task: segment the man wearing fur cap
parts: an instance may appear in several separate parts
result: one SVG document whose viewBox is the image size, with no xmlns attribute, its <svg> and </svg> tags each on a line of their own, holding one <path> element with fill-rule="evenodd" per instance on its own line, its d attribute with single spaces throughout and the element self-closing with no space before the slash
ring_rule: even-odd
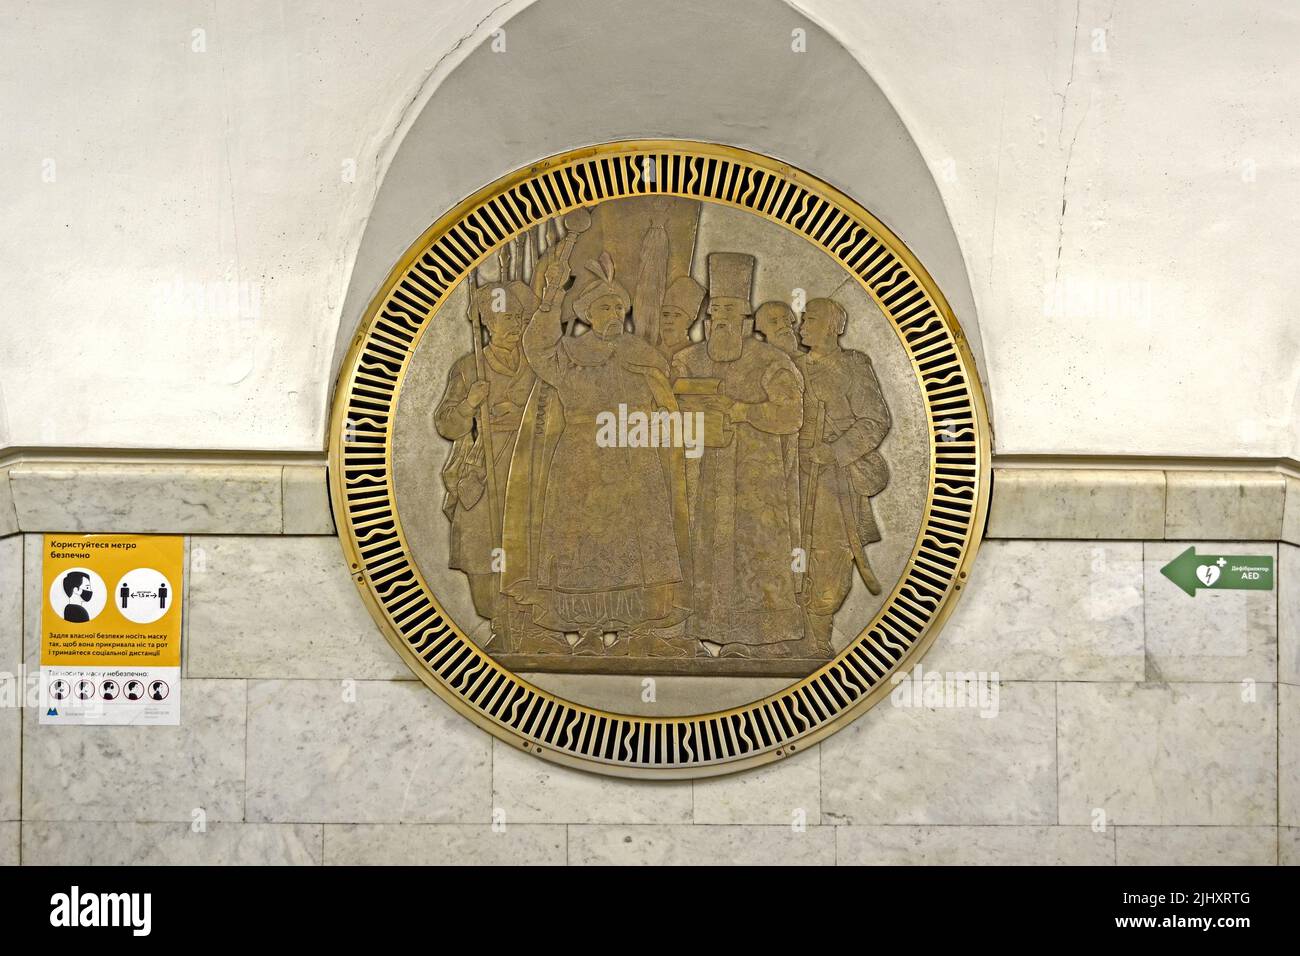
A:
<svg viewBox="0 0 1300 956">
<path fill-rule="evenodd" d="M 553 647 L 523 648 L 534 653 L 568 652 L 562 633 L 578 634 L 574 653 L 600 655 L 648 654 L 652 635 L 681 621 L 686 616 L 687 541 L 683 454 L 680 447 L 609 447 L 598 440 L 598 418 L 624 407 L 628 415 L 677 409 L 667 378 L 668 363 L 659 350 L 638 336 L 624 332 L 631 296 L 617 278 L 608 252 L 587 266 L 588 280 L 574 300 L 574 315 L 591 329 L 585 335 L 567 336 L 561 324 L 560 297 L 569 274 L 569 263 L 556 260 L 546 267 L 541 302 L 523 334 L 523 350 L 539 380 L 526 410 L 507 489 L 504 588 L 515 601 L 529 608 L 534 624 L 554 634 Z"/>
<path fill-rule="evenodd" d="M 483 349 L 486 380 L 479 379 L 474 351 L 459 357 L 450 370 L 445 391 L 433 417 L 437 432 L 454 443 L 442 472 L 445 494 L 442 509 L 451 524 L 449 566 L 466 574 L 476 612 L 486 620 L 496 618 L 498 583 L 493 561 L 494 542 L 500 538 L 501 528 L 492 529 L 482 424 L 485 414 L 491 430 L 491 445 L 498 489 L 504 489 L 522 413 L 535 379 L 520 346 L 524 322 L 536 308 L 536 298 L 524 282 L 496 282 L 471 290 L 473 305 L 489 338 Z"/>
<path fill-rule="evenodd" d="M 659 327 L 662 351 L 670 361 L 680 351 L 692 344 L 689 336 L 690 330 L 698 319 L 706 292 L 704 288 L 690 276 L 680 276 L 669 285 L 665 293 L 660 315 Z"/>
<path fill-rule="evenodd" d="M 688 346 L 674 359 L 674 384 L 685 406 L 702 408 L 706 413 L 705 448 L 690 474 L 693 611 L 688 630 L 712 656 L 792 657 L 804 630 L 797 598 L 800 582 L 793 568 L 792 550 L 799 546 L 797 438 L 803 415 L 802 379 L 792 359 L 775 346 L 753 337 L 751 293 L 755 257 L 737 253 L 713 253 L 708 256 L 709 301 L 704 342 Z"/>
</svg>

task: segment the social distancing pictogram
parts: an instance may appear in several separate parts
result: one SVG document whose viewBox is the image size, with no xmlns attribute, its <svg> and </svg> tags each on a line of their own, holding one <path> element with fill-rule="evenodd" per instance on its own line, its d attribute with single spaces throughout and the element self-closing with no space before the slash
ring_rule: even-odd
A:
<svg viewBox="0 0 1300 956">
<path fill-rule="evenodd" d="M 42 723 L 87 724 L 179 724 L 179 698 L 184 540 L 181 536 L 129 535 L 51 535 L 44 536 L 43 551 L 45 605 L 42 612 L 41 665 Z"/>
</svg>

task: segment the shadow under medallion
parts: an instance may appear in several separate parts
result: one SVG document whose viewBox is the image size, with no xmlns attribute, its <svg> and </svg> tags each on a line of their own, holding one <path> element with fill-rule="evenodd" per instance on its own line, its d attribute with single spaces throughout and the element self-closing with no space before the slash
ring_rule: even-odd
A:
<svg viewBox="0 0 1300 956">
<path fill-rule="evenodd" d="M 412 555 L 448 613 L 471 639 L 514 673 L 772 678 L 802 678 L 827 662 L 863 629 L 902 575 L 916 542 L 927 492 L 928 436 L 922 396 L 905 349 L 868 294 L 835 260 L 794 232 L 742 209 L 674 196 L 613 199 L 546 223 L 509 243 L 462 284 L 433 317 L 412 359 L 399 403 L 394 438 L 394 483 Z"/>
</svg>

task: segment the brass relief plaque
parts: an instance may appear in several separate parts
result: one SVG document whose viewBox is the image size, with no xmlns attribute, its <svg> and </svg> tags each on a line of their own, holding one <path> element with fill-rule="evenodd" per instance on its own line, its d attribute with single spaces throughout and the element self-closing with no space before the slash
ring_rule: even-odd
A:
<svg viewBox="0 0 1300 956">
<path fill-rule="evenodd" d="M 988 491 L 988 443 L 978 378 L 958 327 L 935 285 L 898 239 L 853 201 L 803 173 L 743 150 L 683 142 L 646 140 L 578 150 L 522 170 L 469 198 L 419 237 L 372 304 L 343 369 L 332 422 L 331 481 L 336 519 L 354 578 L 385 633 L 415 672 L 454 706 L 514 745 L 553 759 L 608 773 L 689 777 L 726 772 L 794 753 L 869 706 L 923 652 L 962 587 L 979 538 Z"/>
</svg>

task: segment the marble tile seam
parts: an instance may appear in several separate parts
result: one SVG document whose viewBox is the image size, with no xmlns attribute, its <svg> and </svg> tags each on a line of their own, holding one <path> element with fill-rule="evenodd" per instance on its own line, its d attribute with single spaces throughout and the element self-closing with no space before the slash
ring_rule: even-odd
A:
<svg viewBox="0 0 1300 956">
<path fill-rule="evenodd" d="M 324 460 L 265 463 L 260 461 L 116 460 L 91 461 L 21 458 L 0 470 L 0 535 L 22 532 L 83 531 L 217 534 L 334 535 Z M 1085 465 L 999 464 L 995 458 L 986 537 L 1087 540 L 1284 540 L 1300 544 L 1300 480 L 1276 465 L 1247 468 L 1236 460 L 1220 468 L 1213 462 L 1161 468 L 1120 460 L 1093 467 Z M 131 499 L 149 502 L 151 518 L 144 521 Z M 229 483 L 237 483 L 239 495 L 227 494 Z"/>
<path fill-rule="evenodd" d="M 345 822 L 304 819 L 289 821 L 265 821 L 231 820 L 212 821 L 210 825 L 228 828 L 241 826 L 256 827 L 318 826 L 327 831 L 363 827 L 398 827 L 408 829 L 457 829 L 468 831 L 493 830 L 493 822 Z M 883 829 L 906 830 L 922 829 L 1043 830 L 1092 830 L 1088 824 L 960 823 L 854 823 L 829 821 L 807 825 L 806 829 Z M 654 830 L 668 828 L 686 828 L 747 829 L 795 832 L 788 823 L 730 823 L 708 822 L 658 823 L 652 822 L 610 823 L 555 822 L 550 823 L 529 822 L 507 824 L 507 828 L 610 828 Z M 3 822 L 59 826 L 106 825 L 163 826 L 190 829 L 194 821 L 171 819 L 117 819 L 105 817 L 49 820 L 34 818 L 17 819 Z M 1287 825 L 1261 824 L 1108 824 L 1105 831 L 1197 829 L 1202 830 L 1276 830 L 1295 829 Z"/>
<path fill-rule="evenodd" d="M 879 824 L 862 827 L 840 825 L 809 827 L 805 834 L 814 847 L 819 837 L 829 836 L 831 858 L 824 862 L 838 864 L 861 862 L 862 848 L 874 845 L 869 834 L 854 855 L 854 837 L 873 833 L 886 839 L 885 848 L 917 857 L 909 862 L 949 865 L 981 861 L 971 859 L 972 854 L 994 864 L 1000 843 L 979 843 L 980 838 L 996 837 L 992 831 L 1016 831 L 1004 848 L 1017 858 L 1016 863 L 1071 862 L 1098 865 L 1132 865 L 1142 863 L 1143 852 L 1149 857 L 1153 849 L 1172 864 L 1204 862 L 1196 858 L 1198 850 L 1186 849 L 1176 860 L 1167 859 L 1171 849 L 1188 846 L 1189 841 L 1234 839 L 1230 846 L 1239 846 L 1242 838 L 1259 837 L 1270 854 L 1281 848 L 1284 829 L 1262 826 L 1112 825 L 1103 833 L 1088 834 L 1088 826 L 908 825 Z M 485 838 L 534 852 L 539 858 L 530 862 L 546 862 L 536 851 L 546 846 L 529 840 L 547 840 L 561 858 L 549 860 L 557 864 L 607 863 L 606 854 L 589 852 L 601 836 L 624 834 L 660 837 L 669 850 L 680 849 L 688 854 L 687 863 L 699 858 L 699 847 L 693 853 L 688 835 L 701 832 L 697 825 L 521 824 L 509 828 L 517 833 L 513 841 L 506 832 Z M 311 860 L 295 859 L 297 865 L 336 865 L 356 862 L 357 843 L 348 846 L 349 837 L 372 836 L 379 842 L 364 863 L 392 863 L 384 848 L 384 834 L 405 833 L 414 838 L 444 836 L 454 841 L 482 832 L 483 824 L 221 824 L 227 837 L 242 828 L 269 828 L 280 831 L 311 831 L 318 841 L 318 851 Z M 40 852 L 40 834 L 67 830 L 84 839 L 84 823 L 32 824 L 33 841 Z M 940 842 L 927 848 L 922 845 L 912 853 L 900 845 L 888 845 L 894 831 L 927 842 L 938 836 Z M 470 844 L 454 848 L 454 863 L 482 863 Z M 738 825 L 730 828 L 752 837 L 775 828 Z M 942 833 L 953 832 L 970 837 L 970 845 L 945 843 Z M 157 823 L 119 824 L 128 843 L 135 828 L 155 828 Z M 1081 859 L 1091 838 L 1106 855 L 1104 862 L 1095 858 L 1095 852 Z M 211 862 L 219 866 L 249 860 L 221 859 Z M 1251 858 L 1237 863 L 1259 864 L 1263 861 Z M 587 848 L 584 860 L 573 858 Z M 484 844 L 483 851 L 490 857 L 492 851 Z M 1062 860 L 1061 856 L 1075 857 L 1072 861 Z M 939 859 L 924 860 L 928 854 Z M 436 842 L 429 847 L 441 850 Z"/>
<path fill-rule="evenodd" d="M 1300 539 L 1300 489 L 1291 486 L 1300 484 L 1290 473 L 1272 468 L 1156 468 L 1008 466 L 994 465 L 986 538 L 1066 539 L 1070 540 L 1289 541 Z"/>
</svg>

